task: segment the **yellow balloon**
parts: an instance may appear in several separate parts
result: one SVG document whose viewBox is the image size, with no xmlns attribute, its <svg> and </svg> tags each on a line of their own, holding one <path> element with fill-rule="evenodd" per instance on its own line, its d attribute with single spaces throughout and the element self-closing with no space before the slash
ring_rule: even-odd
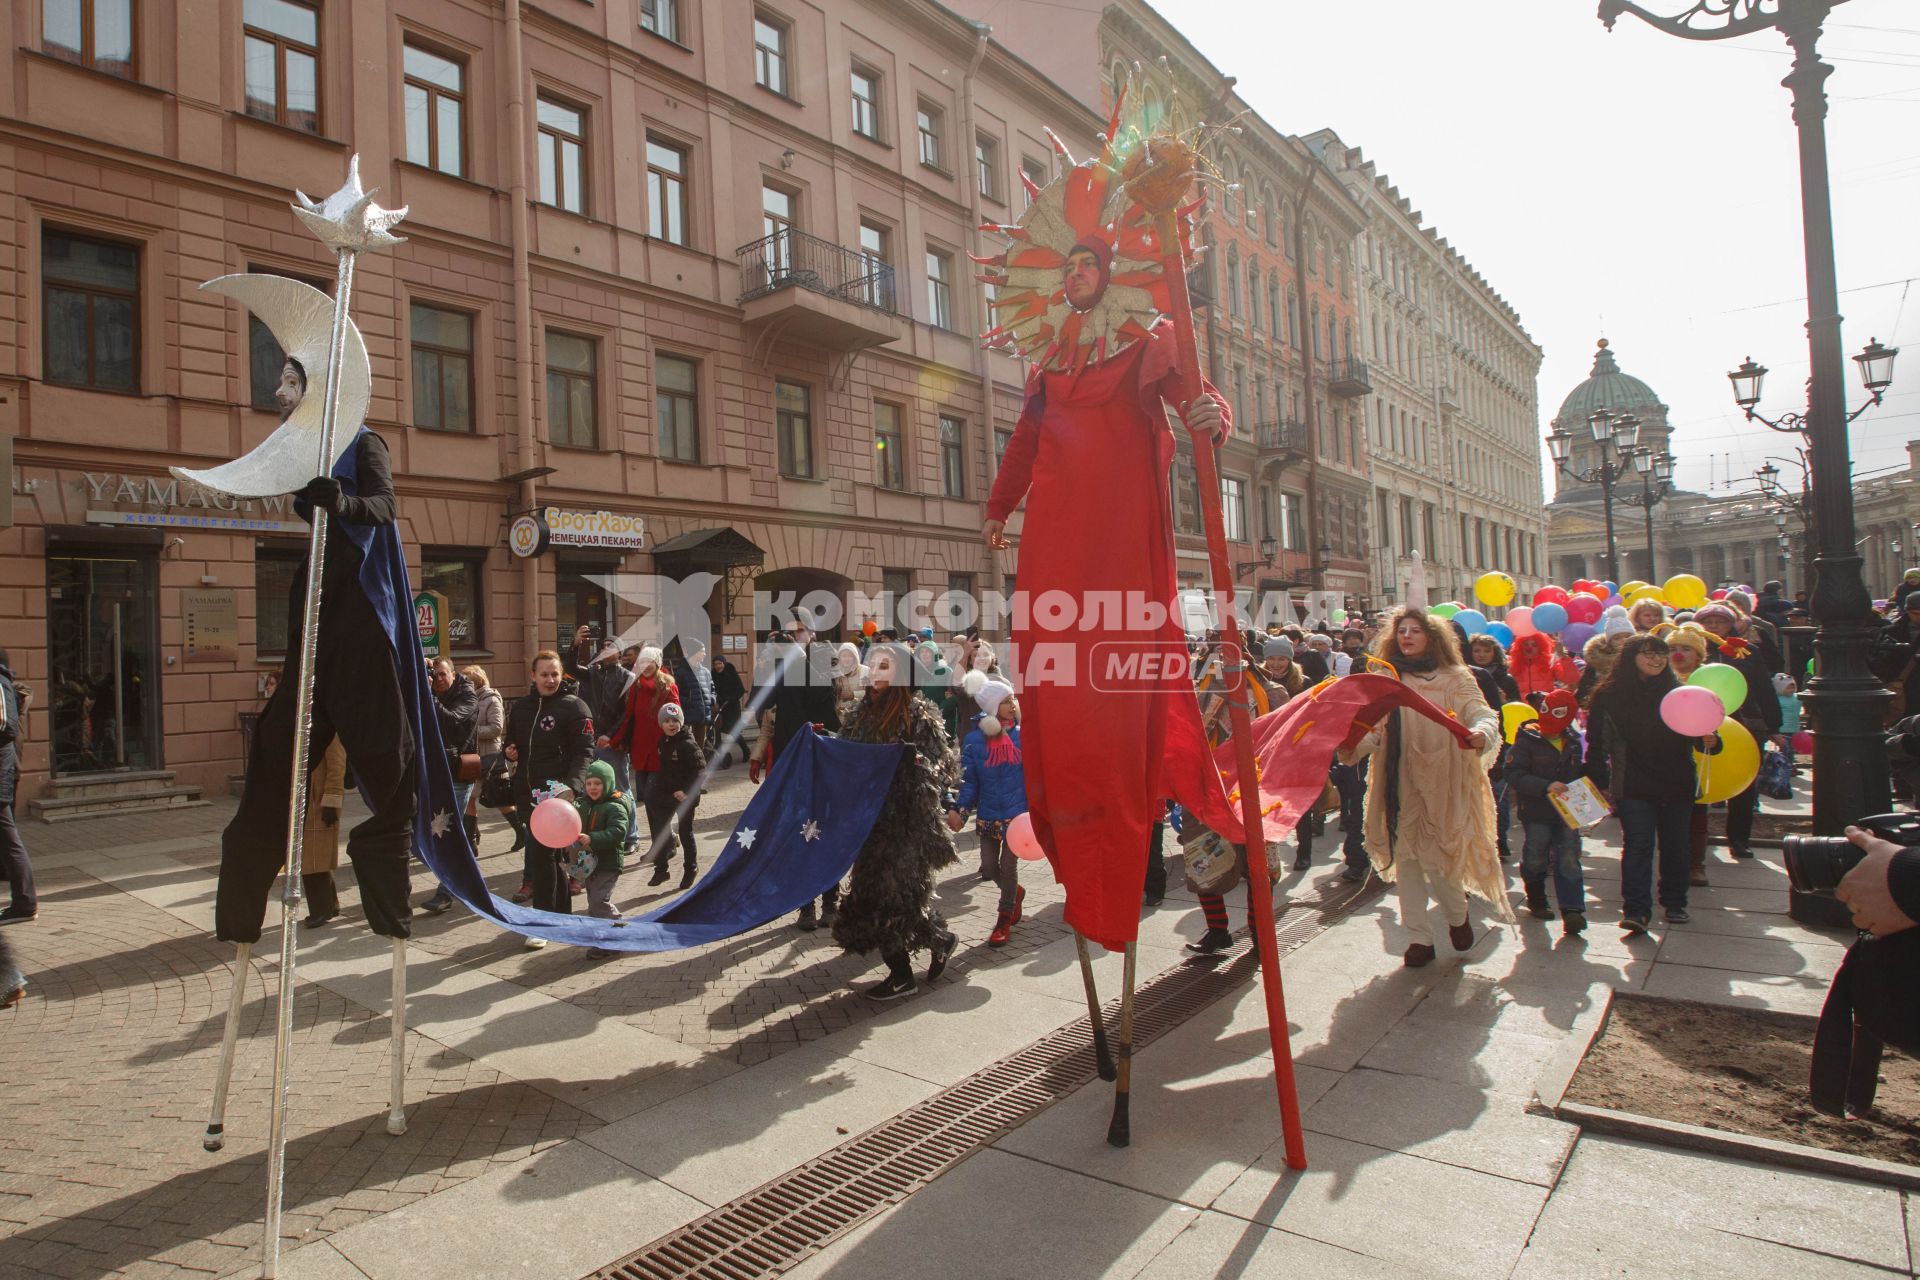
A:
<svg viewBox="0 0 1920 1280">
<path fill-rule="evenodd" d="M 1503 736 L 1508 745 L 1514 743 L 1521 727 L 1528 722 L 1539 720 L 1538 713 L 1532 706 L 1525 703 L 1507 703 L 1502 706 L 1501 713 Z"/>
<path fill-rule="evenodd" d="M 1710 756 L 1696 749 L 1694 755 L 1696 774 L 1696 803 L 1709 804 L 1728 800 L 1746 789 L 1756 776 L 1760 766 L 1761 750 L 1751 732 L 1738 722 L 1730 718 L 1724 721 L 1717 732 L 1721 743 L 1721 751 Z"/>
<path fill-rule="evenodd" d="M 1708 590 L 1703 580 L 1693 574 L 1680 574 L 1669 578 L 1664 585 L 1664 593 L 1667 603 L 1677 609 L 1696 609 L 1708 603 Z"/>
<path fill-rule="evenodd" d="M 1643 584 L 1629 592 L 1624 592 L 1622 598 L 1630 606 L 1645 600 L 1650 600 L 1658 602 L 1662 600 L 1662 589 L 1651 585 Z"/>
<path fill-rule="evenodd" d="M 1632 580 L 1621 584 L 1618 589 L 1619 596 L 1624 600 L 1634 592 L 1650 585 L 1642 580 Z"/>
<path fill-rule="evenodd" d="M 1505 606 L 1514 598 L 1517 588 L 1514 579 L 1506 573 L 1494 571 L 1481 574 L 1474 583 L 1474 594 L 1481 603 L 1493 607 Z"/>
</svg>

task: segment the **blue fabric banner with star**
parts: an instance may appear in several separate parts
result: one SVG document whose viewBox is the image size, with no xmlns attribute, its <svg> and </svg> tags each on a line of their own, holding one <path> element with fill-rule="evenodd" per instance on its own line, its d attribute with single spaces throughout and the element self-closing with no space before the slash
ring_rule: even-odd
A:
<svg viewBox="0 0 1920 1280">
<path fill-rule="evenodd" d="M 820 737 L 807 725 L 784 750 L 736 824 L 715 864 L 690 890 L 659 910 L 621 921 L 559 914 L 516 905 L 489 892 L 458 822 L 446 824 L 427 862 L 457 899 L 510 931 L 565 943 L 627 951 L 665 951 L 711 943 L 779 919 L 818 897 L 845 877 L 877 819 L 906 748 L 901 745 L 851 743 Z"/>
</svg>

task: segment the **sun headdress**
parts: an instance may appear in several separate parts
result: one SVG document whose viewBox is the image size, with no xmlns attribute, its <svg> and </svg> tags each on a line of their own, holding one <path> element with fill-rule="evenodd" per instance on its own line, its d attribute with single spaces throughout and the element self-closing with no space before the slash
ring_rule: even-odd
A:
<svg viewBox="0 0 1920 1280">
<path fill-rule="evenodd" d="M 1048 138 L 1068 168 L 1043 189 L 1021 174 L 1031 202 L 1017 224 L 987 224 L 981 229 L 1009 238 L 1005 253 L 973 259 L 986 269 L 978 278 L 998 289 L 990 306 L 994 324 L 980 337 L 984 346 L 1007 349 L 1047 371 L 1073 372 L 1113 356 L 1142 339 L 1171 304 L 1156 216 L 1129 190 L 1162 134 L 1122 120 L 1128 94 L 1120 91 L 1098 154 L 1080 163 L 1049 129 Z M 1100 262 L 1107 282 L 1098 299 L 1083 311 L 1067 301 L 1062 274 L 1074 249 L 1090 250 Z M 1183 209 L 1179 222 L 1185 251 L 1189 221 Z"/>
</svg>

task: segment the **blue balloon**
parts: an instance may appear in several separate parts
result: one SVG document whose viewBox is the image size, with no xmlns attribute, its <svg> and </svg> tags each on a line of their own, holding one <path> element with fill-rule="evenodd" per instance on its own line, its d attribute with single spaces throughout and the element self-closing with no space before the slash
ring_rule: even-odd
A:
<svg viewBox="0 0 1920 1280">
<path fill-rule="evenodd" d="M 1462 628 L 1469 637 L 1484 633 L 1490 624 L 1484 614 L 1477 610 L 1462 610 L 1453 615 L 1451 620 Z"/>
<path fill-rule="evenodd" d="M 1569 616 L 1563 605 L 1551 603 L 1535 606 L 1532 618 L 1533 624 L 1540 632 L 1551 635 L 1559 633 L 1568 623 Z"/>
<path fill-rule="evenodd" d="M 1515 639 L 1510 627 L 1501 622 L 1489 622 L 1483 633 L 1496 641 L 1503 650 L 1509 648 Z"/>
<path fill-rule="evenodd" d="M 1618 589 L 1618 584 L 1612 581 L 1605 581 L 1601 584 L 1605 587 L 1607 595 L 1611 596 L 1617 595 Z"/>
</svg>

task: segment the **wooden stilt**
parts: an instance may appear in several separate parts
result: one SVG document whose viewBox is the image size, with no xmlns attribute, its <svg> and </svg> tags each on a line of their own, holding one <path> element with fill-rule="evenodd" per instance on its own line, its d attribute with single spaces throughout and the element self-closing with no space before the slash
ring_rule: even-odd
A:
<svg viewBox="0 0 1920 1280">
<path fill-rule="evenodd" d="M 390 1108 L 386 1131 L 393 1136 L 404 1135 L 407 1131 L 404 1102 L 406 1006 L 406 939 L 394 938 L 392 942 L 392 986 Z"/>
<path fill-rule="evenodd" d="M 1076 931 L 1074 935 L 1086 994 L 1096 1057 L 1097 1070 L 1101 1080 L 1111 1082 L 1116 1079 L 1116 1069 L 1109 1046 L 1101 1008 L 1097 995 L 1091 960 L 1086 939 Z"/>
<path fill-rule="evenodd" d="M 1119 1047 L 1114 1106 L 1108 1137 L 1109 1145 L 1122 1148 L 1130 1146 L 1130 1087 L 1137 943 L 1126 943 L 1119 1034 Z"/>
</svg>

